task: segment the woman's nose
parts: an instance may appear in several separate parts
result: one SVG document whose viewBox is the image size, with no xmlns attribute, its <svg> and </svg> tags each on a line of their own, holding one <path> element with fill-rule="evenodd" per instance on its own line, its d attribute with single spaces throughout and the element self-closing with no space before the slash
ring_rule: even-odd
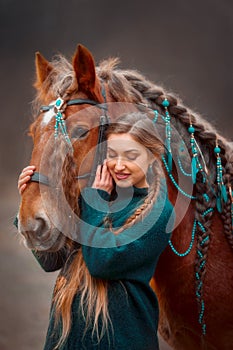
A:
<svg viewBox="0 0 233 350">
<path fill-rule="evenodd" d="M 115 169 L 118 170 L 123 170 L 125 167 L 124 162 L 122 162 L 122 159 L 118 158 L 116 161 L 115 165 Z"/>
</svg>

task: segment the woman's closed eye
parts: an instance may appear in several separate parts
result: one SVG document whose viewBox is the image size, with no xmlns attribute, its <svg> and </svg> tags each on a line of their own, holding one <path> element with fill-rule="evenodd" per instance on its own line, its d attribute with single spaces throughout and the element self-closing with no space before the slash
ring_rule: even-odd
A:
<svg viewBox="0 0 233 350">
<path fill-rule="evenodd" d="M 126 156 L 127 159 L 132 161 L 137 159 L 138 155 L 139 154 L 133 153 L 127 153 Z"/>
<path fill-rule="evenodd" d="M 108 151 L 107 154 L 107 158 L 112 158 L 110 159 L 115 158 L 118 156 L 116 152 L 112 151 Z"/>
<path fill-rule="evenodd" d="M 126 160 L 132 161 L 136 160 L 139 155 L 136 153 L 127 153 L 126 151 L 126 153 L 122 158 Z M 112 159 L 117 158 L 118 156 L 118 154 L 116 152 L 112 151 L 108 151 L 107 156 L 107 158 Z"/>
</svg>

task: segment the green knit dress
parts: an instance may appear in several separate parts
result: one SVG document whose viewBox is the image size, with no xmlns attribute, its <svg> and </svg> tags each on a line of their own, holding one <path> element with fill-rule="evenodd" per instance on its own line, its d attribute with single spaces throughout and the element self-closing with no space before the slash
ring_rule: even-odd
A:
<svg viewBox="0 0 233 350">
<path fill-rule="evenodd" d="M 126 220 L 143 202 L 148 193 L 147 188 L 120 189 L 121 193 L 115 201 L 109 205 L 109 196 L 106 192 L 90 188 L 83 189 L 81 203 L 82 212 L 78 240 L 82 243 L 81 247 L 84 259 L 90 274 L 96 278 L 107 280 L 108 286 L 108 307 L 111 324 L 102 339 L 98 342 L 96 334 L 92 335 L 92 326 L 85 332 L 85 321 L 79 310 L 80 296 L 77 292 L 72 305 L 72 324 L 67 340 L 59 350 L 159 350 L 157 333 L 159 313 L 157 298 L 149 284 L 154 273 L 159 256 L 167 246 L 171 233 L 174 220 L 173 207 L 168 199 L 166 187 L 162 181 L 161 189 L 157 200 L 149 213 L 139 222 L 117 235 L 107 228 L 104 220 L 107 214 L 111 219 L 113 228 L 119 228 Z M 54 328 L 54 310 L 51 306 L 50 319 L 44 350 L 53 350 L 60 336 L 61 327 Z M 36 257 L 43 268 L 47 271 L 56 269 L 52 254 L 47 258 L 41 255 Z M 170 223 L 169 228 L 167 225 L 170 217 Z M 99 325 L 101 330 L 101 319 Z"/>
</svg>

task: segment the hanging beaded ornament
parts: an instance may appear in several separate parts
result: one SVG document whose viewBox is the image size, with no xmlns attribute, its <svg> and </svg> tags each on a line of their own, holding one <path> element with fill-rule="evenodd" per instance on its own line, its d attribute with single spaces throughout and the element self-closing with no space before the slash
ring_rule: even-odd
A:
<svg viewBox="0 0 233 350">
<path fill-rule="evenodd" d="M 230 196 L 231 206 L 231 230 L 233 234 L 233 195 L 232 188 L 230 184 L 228 184 L 229 198 Z"/>
<path fill-rule="evenodd" d="M 162 105 L 165 109 L 165 126 L 166 140 L 165 144 L 167 151 L 167 165 L 170 173 L 171 171 L 172 173 L 172 160 L 171 141 L 171 130 L 170 119 L 170 115 L 168 109 L 168 108 L 170 104 L 166 97 L 162 103 Z"/>
<path fill-rule="evenodd" d="M 54 128 L 55 130 L 54 134 L 55 140 L 58 136 L 60 130 L 62 134 L 65 138 L 66 142 L 70 145 L 71 145 L 71 141 L 68 134 L 65 121 L 64 121 L 62 112 L 65 104 L 65 102 L 60 96 L 55 102 L 54 108 L 55 116 L 55 124 Z"/>
<path fill-rule="evenodd" d="M 220 154 L 221 150 L 219 146 L 218 147 L 218 143 L 216 140 L 216 147 L 214 148 L 214 152 L 217 158 L 216 170 L 217 184 L 216 203 L 217 210 L 221 213 L 223 208 L 224 203 L 226 203 L 228 198 L 227 197 L 227 192 L 226 187 L 223 181 L 222 172 L 222 167 Z"/>
<path fill-rule="evenodd" d="M 192 180 L 193 184 L 196 184 L 196 177 L 198 172 L 200 171 L 202 174 L 202 180 L 204 184 L 205 182 L 207 177 L 207 173 L 208 173 L 204 158 L 200 149 L 194 136 L 195 130 L 195 129 L 192 124 L 191 119 L 190 121 L 190 125 L 188 129 L 188 131 L 190 135 L 190 142 L 192 155 L 191 166 L 191 172 Z M 203 168 L 198 156 L 198 150 L 204 164 L 204 168 Z M 205 167 L 205 171 L 204 169 Z"/>
</svg>

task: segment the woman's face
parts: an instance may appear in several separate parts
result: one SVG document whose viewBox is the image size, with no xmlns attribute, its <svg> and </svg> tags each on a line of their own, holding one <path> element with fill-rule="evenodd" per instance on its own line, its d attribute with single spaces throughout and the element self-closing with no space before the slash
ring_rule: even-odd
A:
<svg viewBox="0 0 233 350">
<path fill-rule="evenodd" d="M 139 188 L 148 187 L 148 184 L 146 178 L 146 174 L 149 166 L 152 162 L 153 156 L 149 154 L 146 148 L 135 140 L 131 135 L 127 134 L 110 134 L 107 141 L 107 165 L 110 172 L 117 186 L 121 187 L 125 187 L 134 186 Z"/>
</svg>

